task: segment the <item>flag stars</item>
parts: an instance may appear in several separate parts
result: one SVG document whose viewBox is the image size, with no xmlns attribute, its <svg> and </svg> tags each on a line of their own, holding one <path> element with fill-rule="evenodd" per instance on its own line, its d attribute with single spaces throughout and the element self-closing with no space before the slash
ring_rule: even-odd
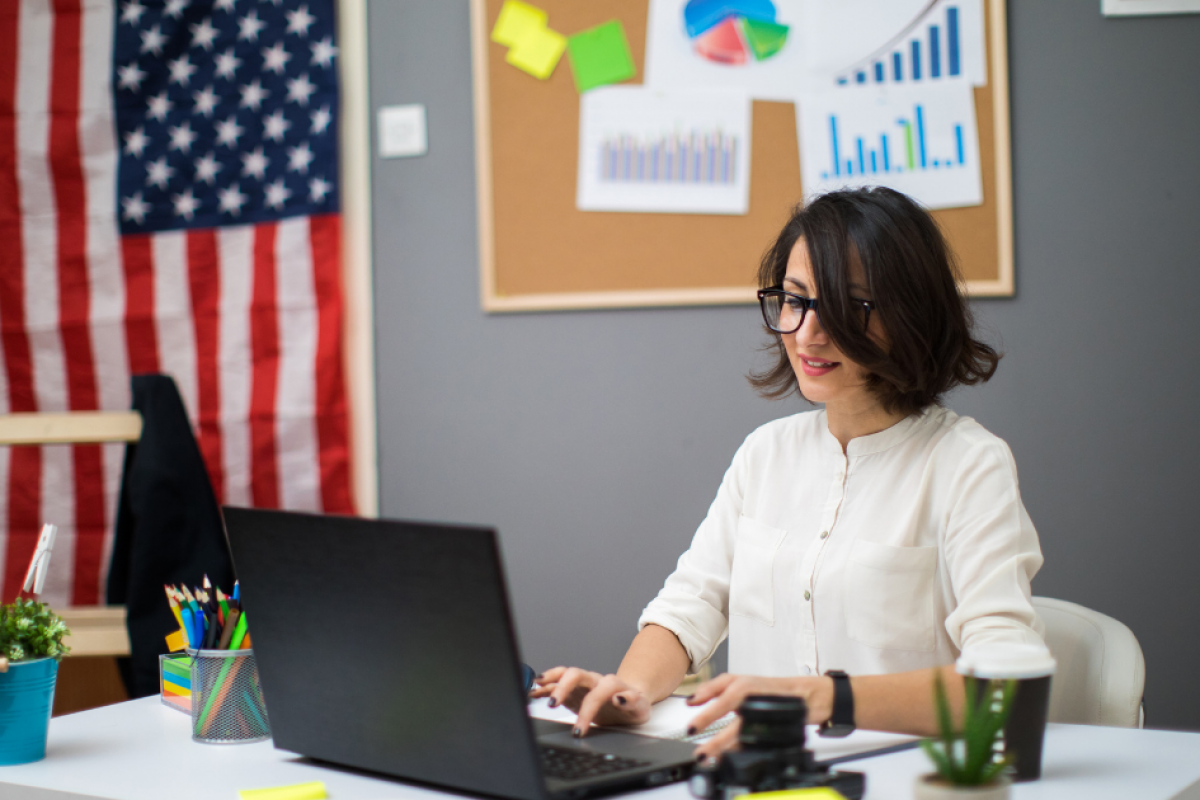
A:
<svg viewBox="0 0 1200 800">
<path fill-rule="evenodd" d="M 265 176 L 265 171 L 270 161 L 264 154 L 261 146 L 249 153 L 244 153 L 240 155 L 243 163 L 242 171 L 242 175 L 246 177 L 252 177 L 260 181 L 264 180 Z"/>
<path fill-rule="evenodd" d="M 263 101 L 269 96 L 269 91 L 265 90 L 261 85 L 261 81 L 257 78 L 250 83 L 240 87 L 241 98 L 240 103 L 241 107 L 249 109 L 256 112 L 259 111 Z"/>
<path fill-rule="evenodd" d="M 241 41 L 257 42 L 259 34 L 266 25 L 266 23 L 259 19 L 255 10 L 251 10 L 247 15 L 240 18 L 238 22 L 239 30 L 237 39 Z"/>
<path fill-rule="evenodd" d="M 247 202 L 248 198 L 245 194 L 241 192 L 239 184 L 235 183 L 224 189 L 218 191 L 219 212 L 223 213 L 227 213 L 235 217 L 239 215 L 243 205 Z"/>
<path fill-rule="evenodd" d="M 298 172 L 303 175 L 307 174 L 309 166 L 314 158 L 314 156 L 307 142 L 303 142 L 299 147 L 288 148 L 288 170 Z"/>
<path fill-rule="evenodd" d="M 172 196 L 172 201 L 174 208 L 174 213 L 188 221 L 191 221 L 195 212 L 201 204 L 195 196 L 190 188 L 183 192 Z"/>
<path fill-rule="evenodd" d="M 265 205 L 278 211 L 282 210 L 284 204 L 291 196 L 291 190 L 287 188 L 282 177 L 279 177 L 273 182 L 267 185 L 265 192 Z"/>
<path fill-rule="evenodd" d="M 169 150 L 177 150 L 185 154 L 190 152 L 190 148 L 198 135 L 191 129 L 190 122 L 186 121 L 178 126 L 169 127 L 170 141 Z"/>
<path fill-rule="evenodd" d="M 174 176 L 175 171 L 173 167 L 169 166 L 165 156 L 149 163 L 147 167 L 147 175 L 146 182 L 147 186 L 154 186 L 161 190 L 165 190 L 170 178 Z"/>
<path fill-rule="evenodd" d="M 321 177 L 314 177 L 308 181 L 309 191 L 309 200 L 313 203 L 323 203 L 327 195 L 332 189 L 332 185 Z"/>
<path fill-rule="evenodd" d="M 187 86 L 193 73 L 196 71 L 197 67 L 190 63 L 190 58 L 186 53 L 177 58 L 168 62 L 168 67 L 170 74 L 170 82 L 178 84 L 182 86 Z"/>
<path fill-rule="evenodd" d="M 143 126 L 135 130 L 125 133 L 125 150 L 126 154 L 141 158 L 147 145 L 151 140 L 145 135 Z"/>
<path fill-rule="evenodd" d="M 324 133 L 328 128 L 332 121 L 332 117 L 329 106 L 327 105 L 318 110 L 311 112 L 310 116 L 311 124 L 310 133 L 314 135 L 319 135 Z"/>
<path fill-rule="evenodd" d="M 338 48 L 333 45 L 331 36 L 327 36 L 318 42 L 310 44 L 310 49 L 312 54 L 310 62 L 313 65 L 320 66 L 326 68 L 330 67 L 334 58 L 338 52 Z"/>
<path fill-rule="evenodd" d="M 166 90 L 150 98 L 147 105 L 148 107 L 147 116 L 159 122 L 164 122 L 168 114 L 173 109 L 173 104 L 169 98 Z"/>
<path fill-rule="evenodd" d="M 263 138 L 269 140 L 282 143 L 287 130 L 291 127 L 291 123 L 284 115 L 282 109 L 276 109 L 274 112 L 264 118 L 263 122 L 264 126 Z"/>
<path fill-rule="evenodd" d="M 194 93 L 193 96 L 194 103 L 193 108 L 193 113 L 201 114 L 207 118 L 211 118 L 219 101 L 218 97 L 210 84 L 202 90 Z"/>
<path fill-rule="evenodd" d="M 167 0 L 164 10 L 164 15 L 176 19 L 181 18 L 183 10 L 190 4 L 190 0 Z"/>
<path fill-rule="evenodd" d="M 150 205 L 143 200 L 141 192 L 138 192 L 129 197 L 122 198 L 121 202 L 122 206 L 122 217 L 127 221 L 132 221 L 139 225 L 144 224 L 146 215 L 150 210 Z"/>
<path fill-rule="evenodd" d="M 139 25 L 142 14 L 146 11 L 146 7 L 137 0 L 131 0 L 122 6 L 121 17 L 121 22 L 130 24 L 135 27 Z"/>
<path fill-rule="evenodd" d="M 236 0 L 216 0 L 213 6 L 214 10 L 233 12 Z"/>
<path fill-rule="evenodd" d="M 214 185 L 217 174 L 223 167 L 216 159 L 213 153 L 211 152 L 194 162 L 195 176 L 194 180 L 198 183 L 202 182 L 210 185 Z"/>
<path fill-rule="evenodd" d="M 317 20 L 309 13 L 306 5 L 302 5 L 298 9 L 286 12 L 286 16 L 288 21 L 286 32 L 289 34 L 295 34 L 305 38 L 308 34 L 308 28 Z"/>
<path fill-rule="evenodd" d="M 223 145 L 233 148 L 237 146 L 238 140 L 245 130 L 238 123 L 236 115 L 232 115 L 226 119 L 216 124 L 217 137 L 216 140 L 217 145 Z"/>
<path fill-rule="evenodd" d="M 216 77 L 232 80 L 234 79 L 236 70 L 241 66 L 242 62 L 234 53 L 234 49 L 230 47 L 223 53 L 217 55 L 215 61 L 215 73 Z"/>
<path fill-rule="evenodd" d="M 262 49 L 261 51 L 264 61 L 263 67 L 264 71 L 271 71 L 278 75 L 282 75 L 286 68 L 287 63 L 291 58 L 291 54 L 286 51 L 281 40 L 271 47 Z"/>
<path fill-rule="evenodd" d="M 218 34 L 218 30 L 212 25 L 211 20 L 207 18 L 198 24 L 193 24 L 189 26 L 192 33 L 192 39 L 191 46 L 198 46 L 207 51 L 211 51 Z"/>
<path fill-rule="evenodd" d="M 147 73 L 139 68 L 137 62 L 130 62 L 129 64 L 117 68 L 118 76 L 118 84 L 119 88 L 125 89 L 135 92 L 139 92 L 141 83 L 145 78 Z"/>
<path fill-rule="evenodd" d="M 140 32 L 141 41 L 140 52 L 143 54 L 150 53 L 156 56 L 161 56 L 163 46 L 167 41 L 167 37 L 161 33 L 160 26 L 156 24 L 145 30 Z"/>
<path fill-rule="evenodd" d="M 302 106 L 307 106 L 311 95 L 316 91 L 316 86 L 310 82 L 307 73 L 303 73 L 298 78 L 287 80 L 287 101 L 293 101 Z"/>
</svg>

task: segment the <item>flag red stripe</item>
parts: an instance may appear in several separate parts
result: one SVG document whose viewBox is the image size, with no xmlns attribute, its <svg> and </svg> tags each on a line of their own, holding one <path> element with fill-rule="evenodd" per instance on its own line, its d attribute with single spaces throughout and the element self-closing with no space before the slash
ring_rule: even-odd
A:
<svg viewBox="0 0 1200 800">
<path fill-rule="evenodd" d="M 328 513 L 354 514 L 350 490 L 347 408 L 341 347 L 342 311 L 340 276 L 340 217 L 336 215 L 321 215 L 310 218 L 313 269 L 318 315 L 318 335 L 315 369 L 315 407 L 320 465 L 320 485 L 323 510 Z"/>
<path fill-rule="evenodd" d="M 80 88 L 82 18 L 79 0 L 54 0 L 50 104 L 49 158 L 57 217 L 57 239 L 60 328 L 67 380 L 68 406 L 73 411 L 97 409 L 97 390 L 89 321 L 90 306 L 87 246 L 86 186 L 83 178 L 78 131 Z M 105 522 L 102 461 L 99 445 L 73 447 L 73 477 L 75 504 L 74 576 L 72 602 L 76 604 L 97 604 Z"/>
<path fill-rule="evenodd" d="M 130 235 L 121 237 L 126 306 L 124 325 L 130 375 L 156 373 L 160 371 L 156 328 L 154 314 L 154 270 L 152 240 L 150 235 Z"/>
<path fill-rule="evenodd" d="M 16 102 L 20 3 L 5 3 L 0 11 L 0 329 L 9 394 L 9 407 L 12 412 L 37 411 L 32 374 L 32 358 L 26 326 L 24 302 L 25 289 L 22 217 L 17 167 Z M 37 542 L 42 463 L 41 449 L 32 447 L 18 447 L 12 449 L 8 486 L 3 488 L 8 492 L 7 540 L 3 587 L 0 600 L 10 602 L 20 590 L 28 560 Z"/>
<path fill-rule="evenodd" d="M 253 505 L 262 508 L 279 508 L 278 470 L 275 414 L 279 367 L 279 327 L 276 300 L 276 255 L 277 223 L 265 223 L 256 226 L 253 259 L 254 274 L 250 310 L 250 334 L 252 365 L 250 417 L 251 461 L 251 494 Z"/>
<path fill-rule="evenodd" d="M 195 336 L 196 358 L 198 441 L 218 503 L 223 501 L 224 487 L 221 429 L 219 345 L 220 279 L 217 236 L 214 229 L 190 230 L 187 235 L 187 266 Z"/>
</svg>

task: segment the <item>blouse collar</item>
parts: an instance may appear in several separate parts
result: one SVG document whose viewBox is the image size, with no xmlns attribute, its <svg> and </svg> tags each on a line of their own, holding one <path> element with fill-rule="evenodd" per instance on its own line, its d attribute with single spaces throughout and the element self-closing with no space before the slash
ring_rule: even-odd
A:
<svg viewBox="0 0 1200 800">
<path fill-rule="evenodd" d="M 935 405 L 931 405 L 923 410 L 910 415 L 884 430 L 872 434 L 851 439 L 845 454 L 847 458 L 856 458 L 882 452 L 904 442 L 922 428 L 930 424 L 936 424 L 945 413 L 945 409 Z M 841 445 L 836 438 L 829 430 L 826 413 L 823 408 L 820 412 L 824 443 L 840 456 L 842 452 Z"/>
</svg>

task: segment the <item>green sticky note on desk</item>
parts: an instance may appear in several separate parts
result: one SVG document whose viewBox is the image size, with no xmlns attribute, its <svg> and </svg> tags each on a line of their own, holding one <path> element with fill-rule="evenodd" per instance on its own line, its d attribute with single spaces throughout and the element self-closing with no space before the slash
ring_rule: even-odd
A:
<svg viewBox="0 0 1200 800">
<path fill-rule="evenodd" d="M 507 63 L 543 80 L 549 77 L 560 59 L 567 44 L 566 38 L 557 32 L 544 27 L 527 33 L 511 47 L 506 57 Z"/>
<path fill-rule="evenodd" d="M 549 17 L 546 11 L 518 0 L 506 0 L 501 10 L 491 34 L 492 41 L 510 47 L 515 46 L 528 35 L 545 28 Z"/>
<path fill-rule="evenodd" d="M 574 75 L 577 90 L 581 93 L 593 88 L 626 80 L 633 77 L 636 71 L 628 42 L 621 21 L 612 20 L 569 37 L 567 41 L 568 54 Z"/>
</svg>

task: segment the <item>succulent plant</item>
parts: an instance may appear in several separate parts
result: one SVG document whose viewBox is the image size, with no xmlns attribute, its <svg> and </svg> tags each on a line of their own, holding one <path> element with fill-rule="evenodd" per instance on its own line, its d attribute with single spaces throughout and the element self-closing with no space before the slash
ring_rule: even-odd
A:
<svg viewBox="0 0 1200 800">
<path fill-rule="evenodd" d="M 43 603 L 18 597 L 13 603 L 0 607 L 0 657 L 15 662 L 48 657 L 60 660 L 70 649 L 62 644 L 63 637 L 70 632 L 63 620 Z"/>
<path fill-rule="evenodd" d="M 935 676 L 935 696 L 939 734 L 936 738 L 923 740 L 921 744 L 943 781 L 956 786 L 978 786 L 992 783 L 1010 766 L 1011 756 L 999 756 L 995 749 L 997 737 L 1008 718 L 1016 688 L 1016 681 L 989 681 L 982 694 L 977 679 L 971 676 L 965 677 L 965 704 L 961 730 L 955 730 L 943 679 L 939 671 Z"/>
</svg>

